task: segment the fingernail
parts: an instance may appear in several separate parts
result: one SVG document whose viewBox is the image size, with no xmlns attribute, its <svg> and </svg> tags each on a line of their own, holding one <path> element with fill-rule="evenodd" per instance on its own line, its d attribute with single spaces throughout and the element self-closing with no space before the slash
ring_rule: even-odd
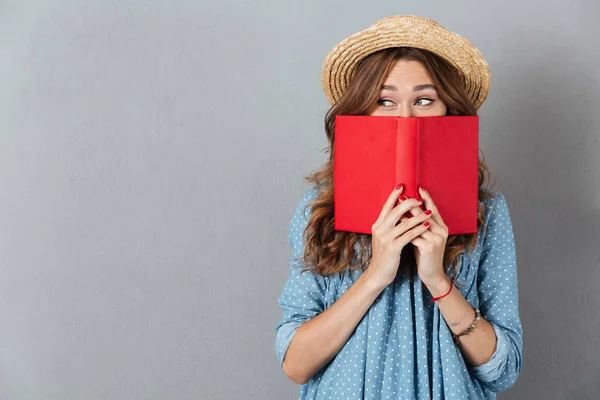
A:
<svg viewBox="0 0 600 400">
<path fill-rule="evenodd" d="M 426 222 L 425 221 L 424 226 L 428 227 L 430 224 L 429 220 L 428 222 Z"/>
<path fill-rule="evenodd" d="M 401 183 L 396 186 L 396 190 L 399 190 L 403 187 L 403 183 Z"/>
<path fill-rule="evenodd" d="M 426 191 L 426 189 L 421 185 L 419 185 L 419 186 L 422 191 Z"/>
<path fill-rule="evenodd" d="M 403 195 L 405 194 L 400 194 L 399 196 L 400 200 L 404 201 L 407 200 L 407 196 Z"/>
<path fill-rule="evenodd" d="M 430 215 L 432 214 L 432 210 L 428 210 L 423 214 Z"/>
</svg>

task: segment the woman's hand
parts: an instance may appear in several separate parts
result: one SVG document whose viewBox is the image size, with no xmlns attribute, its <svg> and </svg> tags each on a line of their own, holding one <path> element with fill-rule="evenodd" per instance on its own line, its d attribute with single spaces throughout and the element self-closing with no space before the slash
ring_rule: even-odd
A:
<svg viewBox="0 0 600 400">
<path fill-rule="evenodd" d="M 399 200 L 404 187 L 402 184 L 401 187 L 393 190 L 383 207 L 377 220 L 372 226 L 372 259 L 368 269 L 380 280 L 381 284 L 386 286 L 394 281 L 400 262 L 401 252 L 404 246 L 427 231 L 429 224 L 425 225 L 426 220 L 430 220 L 430 216 L 422 212 L 412 218 L 401 218 L 407 211 L 414 208 L 418 209 L 422 202 L 414 199 Z M 395 204 L 400 201 L 400 205 Z"/>
<path fill-rule="evenodd" d="M 421 280 L 427 287 L 432 287 L 448 279 L 443 267 L 443 260 L 448 234 L 448 230 L 431 197 L 427 191 L 419 185 L 419 194 L 423 198 L 426 209 L 431 211 L 431 226 L 417 237 L 410 241 L 414 246 L 414 252 L 418 269 L 418 273 Z M 409 210 L 415 219 L 424 214 L 423 210 L 419 207 L 414 207 Z M 414 218 L 405 217 L 400 220 L 408 219 L 409 220 Z"/>
</svg>

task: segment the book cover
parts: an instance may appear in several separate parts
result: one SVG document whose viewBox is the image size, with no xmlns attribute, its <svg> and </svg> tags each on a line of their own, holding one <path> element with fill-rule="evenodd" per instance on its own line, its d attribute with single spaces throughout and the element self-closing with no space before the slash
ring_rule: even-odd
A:
<svg viewBox="0 0 600 400">
<path fill-rule="evenodd" d="M 478 116 L 451 116 L 410 118 L 389 116 L 361 116 L 337 115 L 336 120 L 334 150 L 334 226 L 336 230 L 371 234 L 371 227 L 378 217 L 387 198 L 398 183 L 405 183 L 404 194 L 411 199 L 419 197 L 417 185 L 422 184 L 429 193 L 449 230 L 449 236 L 477 232 L 479 121 Z"/>
</svg>

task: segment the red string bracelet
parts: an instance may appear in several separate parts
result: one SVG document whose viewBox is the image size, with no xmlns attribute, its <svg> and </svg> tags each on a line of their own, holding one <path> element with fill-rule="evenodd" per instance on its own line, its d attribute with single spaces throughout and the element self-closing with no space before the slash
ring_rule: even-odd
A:
<svg viewBox="0 0 600 400">
<path fill-rule="evenodd" d="M 443 295 L 438 297 L 434 297 L 432 300 L 432 304 L 433 303 L 436 301 L 441 299 L 446 296 L 452 291 L 454 285 L 453 285 L 452 281 L 451 284 L 450 288 L 447 293 L 446 293 Z"/>
</svg>

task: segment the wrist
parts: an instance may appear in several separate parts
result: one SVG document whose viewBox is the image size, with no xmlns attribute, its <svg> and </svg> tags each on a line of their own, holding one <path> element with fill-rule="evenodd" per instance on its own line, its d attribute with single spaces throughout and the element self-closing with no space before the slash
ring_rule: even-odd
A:
<svg viewBox="0 0 600 400">
<path fill-rule="evenodd" d="M 445 275 L 426 283 L 425 284 L 428 289 L 433 297 L 438 297 L 446 294 L 453 284 L 447 275 Z"/>
<path fill-rule="evenodd" d="M 364 271 L 363 276 L 370 287 L 376 290 L 381 291 L 387 287 L 394 280 L 389 277 L 384 276 L 373 269 L 368 268 Z"/>
</svg>

